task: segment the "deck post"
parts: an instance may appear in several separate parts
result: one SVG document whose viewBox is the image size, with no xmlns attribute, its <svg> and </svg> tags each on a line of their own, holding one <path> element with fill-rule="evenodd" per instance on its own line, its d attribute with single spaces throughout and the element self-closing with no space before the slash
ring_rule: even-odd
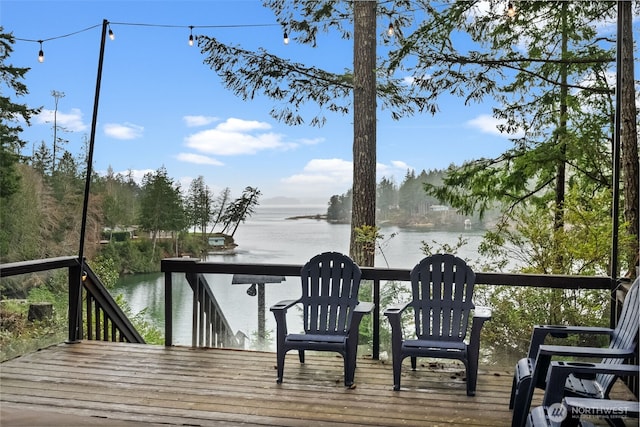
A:
<svg viewBox="0 0 640 427">
<path fill-rule="evenodd" d="M 172 273 L 169 271 L 165 273 L 165 297 L 164 301 L 165 305 L 165 346 L 172 346 Z"/>
<path fill-rule="evenodd" d="M 81 304 L 82 300 L 82 269 L 81 264 L 79 261 L 77 264 L 68 268 L 68 338 L 66 342 L 68 344 L 72 344 L 79 343 L 82 336 L 81 330 L 82 320 L 82 308 Z"/>
</svg>

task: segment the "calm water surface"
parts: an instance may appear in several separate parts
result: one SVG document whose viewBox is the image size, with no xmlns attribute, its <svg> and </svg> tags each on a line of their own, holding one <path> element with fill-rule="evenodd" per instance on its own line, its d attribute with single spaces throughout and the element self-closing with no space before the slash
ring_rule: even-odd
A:
<svg viewBox="0 0 640 427">
<path fill-rule="evenodd" d="M 255 215 L 239 227 L 234 237 L 238 246 L 234 254 L 211 254 L 207 260 L 215 262 L 287 264 L 303 264 L 314 255 L 326 251 L 336 251 L 348 254 L 350 226 L 346 224 L 330 224 L 323 220 L 307 219 L 285 219 L 296 216 L 322 214 L 326 212 L 326 206 L 265 206 L 258 206 Z M 439 231 L 428 229 L 402 229 L 395 227 L 382 228 L 381 233 L 385 237 L 382 242 L 384 257 L 380 253 L 376 253 L 376 267 L 386 267 L 395 268 L 411 268 L 425 256 L 421 251 L 422 240 L 438 247 L 431 242 L 455 244 L 461 234 L 469 243 L 458 252 L 459 256 L 473 260 L 478 259 L 477 248 L 481 240 L 482 230 L 476 229 L 467 230 L 461 225 L 448 231 Z M 247 295 L 248 285 L 231 285 L 232 275 L 209 275 L 207 279 L 233 330 L 243 332 L 251 339 L 257 330 L 258 314 L 257 298 Z M 114 293 L 122 293 L 134 313 L 147 309 L 146 316 L 154 324 L 164 331 L 164 279 L 161 273 L 129 276 L 121 279 Z M 174 319 L 174 344 L 191 345 L 191 316 L 192 292 L 185 280 L 174 276 Z M 282 283 L 265 285 L 266 315 L 266 331 L 275 331 L 275 320 L 267 308 L 281 300 L 300 297 L 300 278 L 291 277 Z M 290 326 L 290 330 L 295 330 L 296 324 Z"/>
</svg>

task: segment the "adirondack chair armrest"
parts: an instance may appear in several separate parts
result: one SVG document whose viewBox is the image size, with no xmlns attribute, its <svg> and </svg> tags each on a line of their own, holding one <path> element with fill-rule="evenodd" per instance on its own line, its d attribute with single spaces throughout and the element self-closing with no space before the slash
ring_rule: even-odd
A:
<svg viewBox="0 0 640 427">
<path fill-rule="evenodd" d="M 571 346 L 549 345 L 542 345 L 539 350 L 536 364 L 540 362 L 540 357 L 546 358 L 550 356 L 586 357 L 595 358 L 628 358 L 634 355 L 633 348 L 615 349 L 604 347 L 589 347 Z"/>
<path fill-rule="evenodd" d="M 537 387 L 542 388 L 546 388 L 546 384 L 547 374 L 551 364 L 553 357 L 577 357 L 582 359 L 589 358 L 596 358 L 600 359 L 607 358 L 625 359 L 633 356 L 633 349 L 616 349 L 596 347 L 562 346 L 556 345 L 541 345 L 535 359 L 535 363 L 532 375 L 532 382 Z"/>
<path fill-rule="evenodd" d="M 481 330 L 485 322 L 491 319 L 492 315 L 492 310 L 488 307 L 476 307 L 474 310 L 472 321 L 468 347 L 469 357 L 472 360 L 477 360 L 479 353 L 480 344 Z"/>
<path fill-rule="evenodd" d="M 376 305 L 372 302 L 359 302 L 357 306 L 355 307 L 354 312 L 361 312 L 364 314 L 371 313 Z"/>
<path fill-rule="evenodd" d="M 384 314 L 388 317 L 401 315 L 404 310 L 409 306 L 411 302 L 409 301 L 410 302 L 406 302 L 393 304 L 389 306 L 385 309 Z"/>
<path fill-rule="evenodd" d="M 291 307 L 299 302 L 299 300 L 282 300 L 275 304 L 270 307 L 270 311 L 274 312 L 281 311 L 285 311 L 289 309 Z"/>
<path fill-rule="evenodd" d="M 389 306 L 385 309 L 384 314 L 388 319 L 391 327 L 392 333 L 392 347 L 400 349 L 402 343 L 403 335 L 401 320 L 402 314 L 407 307 L 412 303 L 410 302 L 405 302 L 403 303 L 397 303 Z"/>
<path fill-rule="evenodd" d="M 284 339 L 288 332 L 286 317 L 286 313 L 288 309 L 299 302 L 301 300 L 283 300 L 275 304 L 270 307 L 270 311 L 273 312 L 276 321 L 277 337 Z"/>
<path fill-rule="evenodd" d="M 349 335 L 355 338 L 359 332 L 359 325 L 364 315 L 372 312 L 375 306 L 373 302 L 359 302 L 357 306 L 354 308 L 352 320 L 349 331 Z"/>
<path fill-rule="evenodd" d="M 543 406 L 550 406 L 551 404 L 561 402 L 564 397 L 564 390 L 566 381 L 569 375 L 573 374 L 576 378 L 584 378 L 588 379 L 595 378 L 595 374 L 612 374 L 620 377 L 625 376 L 638 376 L 640 373 L 640 366 L 636 365 L 620 364 L 593 363 L 575 362 L 553 361 L 550 365 L 545 392 L 543 400 Z"/>
<path fill-rule="evenodd" d="M 533 330 L 528 355 L 529 358 L 534 358 L 538 352 L 539 346 L 544 344 L 546 337 L 550 335 L 556 338 L 567 338 L 570 334 L 597 335 L 607 335 L 611 336 L 614 330 L 609 328 L 601 327 L 579 326 L 549 325 L 536 325 Z"/>
<path fill-rule="evenodd" d="M 490 307 L 482 306 L 476 306 L 474 310 L 474 314 L 473 316 L 474 320 L 477 318 L 486 320 L 490 320 L 492 316 L 492 310 Z"/>
<path fill-rule="evenodd" d="M 401 318 L 402 314 L 411 303 L 412 302 L 406 302 L 400 303 L 393 304 L 389 306 L 385 309 L 384 314 L 388 319 L 390 323 L 392 330 L 393 331 L 397 330 L 399 332 L 399 336 L 401 336 Z"/>
</svg>

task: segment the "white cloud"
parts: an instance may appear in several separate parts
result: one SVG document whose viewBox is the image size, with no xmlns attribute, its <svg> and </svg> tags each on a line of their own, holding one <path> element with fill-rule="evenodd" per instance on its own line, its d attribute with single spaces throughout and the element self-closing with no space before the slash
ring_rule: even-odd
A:
<svg viewBox="0 0 640 427">
<path fill-rule="evenodd" d="M 501 120 L 487 114 L 482 114 L 473 119 L 466 122 L 468 126 L 475 128 L 481 131 L 481 132 L 506 138 L 515 138 L 522 137 L 524 134 L 522 130 L 519 130 L 515 133 L 501 133 L 497 126 L 507 123 L 503 120 Z"/>
<path fill-rule="evenodd" d="M 129 140 L 139 138 L 143 135 L 144 127 L 136 125 L 130 123 L 118 124 L 113 123 L 109 123 L 104 125 L 104 131 L 106 135 L 116 139 Z"/>
<path fill-rule="evenodd" d="M 281 179 L 282 189 L 286 194 L 296 197 L 307 197 L 311 196 L 328 197 L 335 194 L 343 194 L 352 186 L 353 168 L 352 162 L 343 159 L 333 158 L 331 159 L 313 159 L 306 164 L 301 172 Z M 401 182 L 407 169 L 414 169 L 405 162 L 392 160 L 390 164 L 377 163 L 377 182 L 384 176 L 397 182 Z"/>
<path fill-rule="evenodd" d="M 302 173 L 297 174 L 281 179 L 281 182 L 294 191 L 305 192 L 309 193 L 311 188 L 314 193 L 322 193 L 330 190 L 330 188 L 340 188 L 340 192 L 344 192 L 351 186 L 352 174 L 352 162 L 341 159 L 334 158 L 332 159 L 314 159 L 308 162 L 303 169 Z"/>
<path fill-rule="evenodd" d="M 223 166 L 223 163 L 213 158 L 203 155 L 192 153 L 180 153 L 176 156 L 177 160 L 189 163 L 209 165 L 219 166 Z"/>
<path fill-rule="evenodd" d="M 200 115 L 198 116 L 188 115 L 183 117 L 184 123 L 185 121 L 186 126 L 191 127 L 205 126 L 220 120 L 218 117 L 210 116 L 204 116 Z"/>
<path fill-rule="evenodd" d="M 296 144 L 283 142 L 283 135 L 269 132 L 263 133 L 259 131 L 271 129 L 268 123 L 230 118 L 213 129 L 205 130 L 185 137 L 185 145 L 190 148 L 209 155 L 238 155 L 255 154 L 263 150 L 278 149 L 288 149 L 296 146 Z"/>
<path fill-rule="evenodd" d="M 484 114 L 479 116 L 466 122 L 468 125 L 477 129 L 484 133 L 494 134 L 495 135 L 502 135 L 497 126 L 502 122 L 490 115 Z"/>
<path fill-rule="evenodd" d="M 415 169 L 406 163 L 402 161 L 391 161 L 392 166 L 397 169 L 402 169 L 403 171 Z"/>
<path fill-rule="evenodd" d="M 317 137 L 319 138 L 308 139 L 310 138 L 303 138 L 299 140 L 300 143 L 304 145 L 316 145 L 321 143 L 325 141 L 325 138 Z"/>
<path fill-rule="evenodd" d="M 271 125 L 264 122 L 244 120 L 235 118 L 229 118 L 224 122 L 218 125 L 217 129 L 221 131 L 228 132 L 249 132 L 255 130 L 266 130 L 271 129 Z"/>
<path fill-rule="evenodd" d="M 76 108 L 72 108 L 69 113 L 58 110 L 57 113 L 53 110 L 43 109 L 35 118 L 36 123 L 41 124 L 49 124 L 53 126 L 54 120 L 59 128 L 72 132 L 82 132 L 88 130 L 88 125 L 83 122 L 82 117 L 82 112 Z"/>
</svg>

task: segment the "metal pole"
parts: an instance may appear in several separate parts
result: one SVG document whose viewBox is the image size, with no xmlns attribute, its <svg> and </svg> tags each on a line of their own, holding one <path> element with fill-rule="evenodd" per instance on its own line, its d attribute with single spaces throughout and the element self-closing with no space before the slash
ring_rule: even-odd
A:
<svg viewBox="0 0 640 427">
<path fill-rule="evenodd" d="M 103 64 L 106 35 L 108 22 L 105 18 L 102 25 L 101 39 L 94 102 L 88 155 L 82 216 L 80 235 L 78 260 L 80 265 L 79 271 L 81 281 L 84 270 L 84 246 L 85 238 L 89 196 L 92 172 L 93 154 L 94 150 L 100 92 Z M 70 306 L 70 317 L 74 314 L 80 314 L 82 297 L 81 299 L 82 286 L 76 291 L 80 293 L 72 299 L 72 295 L 69 296 Z M 77 327 L 76 338 L 80 338 L 81 321 Z M 71 303 L 72 301 L 77 301 L 72 307 Z"/>
<path fill-rule="evenodd" d="M 108 20 L 103 20 L 97 75 L 92 121 L 89 144 L 89 149 L 87 161 L 87 167 L 85 184 L 83 208 L 79 247 L 79 258 L 81 265 L 84 261 L 84 244 L 85 238 L 89 196 L 91 180 L 93 156 L 95 143 L 95 139 L 99 101 L 103 64 L 105 44 L 106 34 L 108 24 Z"/>
<path fill-rule="evenodd" d="M 617 21 L 616 44 L 616 81 L 615 98 L 614 129 L 612 153 L 613 166 L 612 177 L 612 241 L 610 265 L 610 275 L 612 280 L 611 289 L 611 306 L 610 323 L 612 327 L 615 325 L 615 319 L 616 285 L 618 273 L 618 245 L 619 217 L 620 209 L 619 205 L 620 191 L 620 165 L 621 135 L 621 109 L 622 99 L 621 95 L 622 83 L 622 50 L 624 33 L 623 30 L 623 22 L 622 3 L 624 0 L 617 1 Z"/>
</svg>

